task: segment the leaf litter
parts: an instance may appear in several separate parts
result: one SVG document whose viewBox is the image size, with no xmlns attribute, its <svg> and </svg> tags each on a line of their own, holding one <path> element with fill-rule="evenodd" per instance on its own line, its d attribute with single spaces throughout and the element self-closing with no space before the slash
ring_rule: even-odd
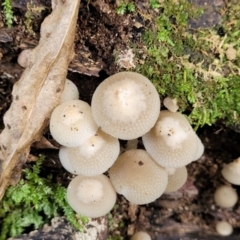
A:
<svg viewBox="0 0 240 240">
<path fill-rule="evenodd" d="M 52 12 L 43 22 L 41 26 L 41 37 L 39 43 L 31 52 L 29 57 L 28 66 L 23 73 L 18 82 L 14 85 L 12 93 L 12 103 L 4 118 L 4 123 L 5 127 L 0 136 L 0 201 L 3 196 L 8 185 L 13 184 L 19 181 L 22 166 L 26 161 L 32 143 L 40 139 L 44 129 L 48 124 L 50 115 L 53 109 L 59 104 L 60 97 L 66 78 L 68 66 L 74 55 L 74 40 L 80 0 L 52 0 Z"/>
</svg>

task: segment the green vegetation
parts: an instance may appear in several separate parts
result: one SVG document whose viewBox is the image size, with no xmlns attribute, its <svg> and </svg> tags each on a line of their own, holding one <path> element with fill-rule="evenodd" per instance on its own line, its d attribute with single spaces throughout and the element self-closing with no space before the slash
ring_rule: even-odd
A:
<svg viewBox="0 0 240 240">
<path fill-rule="evenodd" d="M 66 189 L 57 183 L 53 183 L 51 177 L 43 178 L 39 177 L 40 170 L 44 157 L 40 157 L 36 164 L 30 169 L 23 170 L 23 179 L 15 186 L 9 187 L 3 199 L 0 203 L 0 239 L 3 240 L 23 233 L 26 228 L 38 229 L 43 226 L 43 224 L 50 221 L 54 217 L 60 215 L 64 215 L 66 218 L 77 230 L 82 231 L 83 227 L 78 223 L 81 222 L 86 223 L 88 219 L 75 214 L 75 213 L 68 204 L 65 197 L 66 193 Z"/>
<path fill-rule="evenodd" d="M 6 25 L 9 27 L 11 27 L 13 23 L 13 13 L 12 9 L 11 0 L 4 0 L 2 4 L 3 8 L 4 15 L 5 17 Z"/>
<path fill-rule="evenodd" d="M 240 57 L 239 51 L 231 60 L 226 53 L 230 47 L 236 53 L 240 46 L 240 20 L 237 13 L 240 11 L 240 6 L 232 6 L 230 2 L 224 10 L 223 17 L 222 31 L 225 33 L 219 36 L 217 27 L 210 29 L 188 29 L 188 19 L 195 18 L 201 14 L 201 9 L 194 7 L 186 0 L 179 0 L 177 5 L 175 0 L 161 1 L 150 0 L 149 7 L 155 9 L 152 15 L 143 13 L 138 8 L 138 13 L 146 20 L 151 22 L 143 37 L 143 48 L 133 49 L 136 56 L 136 61 L 138 64 L 136 70 L 151 79 L 162 98 L 166 96 L 176 98 L 180 107 L 180 111 L 186 113 L 191 123 L 197 128 L 206 124 L 210 125 L 219 120 L 223 121 L 227 124 L 240 124 Z"/>
<path fill-rule="evenodd" d="M 135 7 L 133 3 L 132 2 L 128 2 L 122 1 L 120 5 L 118 6 L 117 10 L 116 10 L 118 14 L 123 15 L 128 12 L 132 13 L 133 12 L 135 11 Z"/>
</svg>

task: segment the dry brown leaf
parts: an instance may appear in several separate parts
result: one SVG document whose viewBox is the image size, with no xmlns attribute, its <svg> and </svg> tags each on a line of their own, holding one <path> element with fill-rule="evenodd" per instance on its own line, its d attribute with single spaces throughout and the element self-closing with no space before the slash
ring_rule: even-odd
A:
<svg viewBox="0 0 240 240">
<path fill-rule="evenodd" d="M 60 95 L 64 85 L 67 73 L 68 65 L 73 56 L 73 45 L 80 1 L 78 0 L 52 0 L 53 11 L 43 22 L 41 28 L 41 37 L 38 46 L 31 52 L 29 60 L 29 65 L 23 73 L 19 81 L 14 86 L 12 94 L 13 98 L 12 105 L 4 117 L 5 128 L 0 135 L 0 200 L 3 196 L 6 188 L 9 184 L 13 184 L 19 180 L 19 174 L 22 164 L 26 161 L 32 141 L 33 142 L 37 141 L 41 136 L 43 130 L 48 123 L 50 115 L 55 106 L 59 103 Z"/>
</svg>

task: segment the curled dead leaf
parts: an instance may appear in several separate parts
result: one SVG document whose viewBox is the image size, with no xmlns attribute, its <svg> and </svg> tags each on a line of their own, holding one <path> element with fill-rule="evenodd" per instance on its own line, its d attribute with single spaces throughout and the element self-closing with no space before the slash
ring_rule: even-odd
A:
<svg viewBox="0 0 240 240">
<path fill-rule="evenodd" d="M 21 171 L 21 167 L 25 162 L 29 153 L 31 143 L 36 141 L 41 137 L 43 130 L 48 123 L 50 115 L 55 106 L 59 103 L 60 95 L 64 85 L 67 73 L 68 65 L 73 56 L 73 46 L 80 0 L 52 0 L 53 11 L 43 22 L 41 28 L 41 37 L 39 43 L 30 53 L 28 66 L 23 73 L 19 81 L 15 84 L 12 92 L 13 100 L 10 108 L 4 117 L 5 128 L 0 135 L 0 199 L 3 197 L 6 187 L 10 184 L 17 182 L 20 177 L 15 170 Z"/>
</svg>

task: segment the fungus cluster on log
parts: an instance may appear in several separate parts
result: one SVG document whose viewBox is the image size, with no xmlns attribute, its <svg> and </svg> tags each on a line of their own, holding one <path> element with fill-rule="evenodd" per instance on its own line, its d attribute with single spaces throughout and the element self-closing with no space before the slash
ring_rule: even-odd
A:
<svg viewBox="0 0 240 240">
<path fill-rule="evenodd" d="M 63 97 L 60 105 L 53 111 L 50 121 L 50 130 L 52 135 L 62 146 L 59 153 L 60 160 L 64 168 L 71 173 L 78 175 L 70 182 L 67 192 L 67 198 L 70 205 L 77 213 L 90 217 L 99 217 L 108 213 L 114 205 L 116 200 L 116 193 L 121 194 L 133 204 L 146 204 L 154 201 L 164 193 L 175 191 L 183 186 L 187 179 L 186 165 L 202 156 L 204 147 L 184 115 L 177 112 L 177 106 L 171 107 L 172 111 L 166 110 L 160 111 L 160 98 L 154 86 L 147 78 L 140 74 L 132 72 L 121 72 L 109 77 L 100 84 L 93 95 L 91 106 L 75 97 L 80 94 L 74 90 L 63 90 L 64 94 L 68 92 L 72 97 Z M 135 149 L 131 147 L 120 154 L 120 145 L 118 139 L 129 140 L 135 147 L 138 137 L 142 137 L 145 149 Z M 108 171 L 109 177 L 102 175 Z M 66 87 L 73 86 L 68 82 Z"/>
</svg>

